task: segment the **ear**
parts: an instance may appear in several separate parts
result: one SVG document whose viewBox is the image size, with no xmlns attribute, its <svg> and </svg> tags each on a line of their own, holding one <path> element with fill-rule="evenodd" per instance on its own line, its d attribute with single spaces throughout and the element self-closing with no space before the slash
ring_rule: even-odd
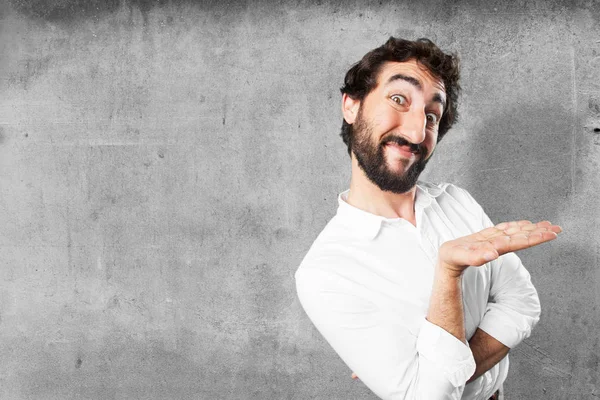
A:
<svg viewBox="0 0 600 400">
<path fill-rule="evenodd" d="M 345 120 L 348 124 L 353 124 L 356 119 L 360 105 L 360 101 L 352 98 L 348 94 L 344 93 L 342 97 L 342 110 L 343 116 Z"/>
</svg>

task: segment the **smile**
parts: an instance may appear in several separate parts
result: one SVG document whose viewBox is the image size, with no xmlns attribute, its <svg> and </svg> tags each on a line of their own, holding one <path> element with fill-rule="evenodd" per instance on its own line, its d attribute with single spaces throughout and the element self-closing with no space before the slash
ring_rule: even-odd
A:
<svg viewBox="0 0 600 400">
<path fill-rule="evenodd" d="M 391 150 L 390 151 L 402 157 L 409 158 L 411 158 L 419 154 L 418 150 L 414 151 L 410 148 L 412 147 L 408 145 L 400 145 L 396 143 L 392 142 L 388 142 L 384 146 Z"/>
</svg>

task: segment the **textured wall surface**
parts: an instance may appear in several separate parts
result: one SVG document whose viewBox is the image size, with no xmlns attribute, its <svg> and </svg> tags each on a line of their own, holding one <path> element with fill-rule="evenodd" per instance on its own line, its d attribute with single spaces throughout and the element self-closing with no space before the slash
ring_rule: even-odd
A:
<svg viewBox="0 0 600 400">
<path fill-rule="evenodd" d="M 309 246 L 336 209 L 336 195 L 348 186 L 349 162 L 338 133 L 341 121 L 339 88 L 348 66 L 392 35 L 409 38 L 430 37 L 444 49 L 459 53 L 464 68 L 460 123 L 442 141 L 425 175 L 431 180 L 453 182 L 468 189 L 496 222 L 515 218 L 548 219 L 562 225 L 565 233 L 555 242 L 520 253 L 540 293 L 544 315 L 531 337 L 513 351 L 507 399 L 591 399 L 600 397 L 600 196 L 600 4 L 596 1 L 515 1 L 341 2 L 78 0 L 7 0 L 0 4 L 0 353 L 0 399 L 374 399 L 314 330 L 296 299 L 293 275 Z"/>
</svg>

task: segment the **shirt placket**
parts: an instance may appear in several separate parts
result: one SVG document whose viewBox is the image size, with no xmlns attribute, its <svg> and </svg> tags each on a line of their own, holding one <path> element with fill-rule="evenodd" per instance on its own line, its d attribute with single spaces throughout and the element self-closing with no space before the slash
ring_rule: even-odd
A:
<svg viewBox="0 0 600 400">
<path fill-rule="evenodd" d="M 430 224 L 423 209 L 419 208 L 417 211 L 418 215 L 420 212 L 420 218 L 417 218 L 417 225 L 421 247 L 421 248 L 434 266 L 435 261 L 436 263 L 438 250 L 437 249 L 437 241 L 432 233 L 432 229 Z"/>
</svg>

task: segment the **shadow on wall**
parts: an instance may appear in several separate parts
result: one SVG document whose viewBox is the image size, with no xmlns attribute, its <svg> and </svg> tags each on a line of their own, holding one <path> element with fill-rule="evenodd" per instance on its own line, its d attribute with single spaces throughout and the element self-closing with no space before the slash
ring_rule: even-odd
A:
<svg viewBox="0 0 600 400">
<path fill-rule="evenodd" d="M 586 231 L 590 220 L 594 220 L 597 211 L 583 209 L 580 205 L 582 181 L 578 168 L 583 168 L 581 143 L 593 143 L 581 135 L 596 135 L 593 127 L 583 127 L 579 119 L 573 113 L 559 107 L 552 109 L 529 106 L 520 106 L 502 112 L 483 122 L 481 130 L 472 132 L 468 154 L 471 159 L 464 181 L 473 197 L 478 200 L 494 223 L 518 219 L 549 220 L 564 227 L 564 233 L 555 241 L 518 253 L 530 273 L 541 297 L 543 316 L 532 337 L 520 345 L 515 351 L 508 383 L 512 391 L 537 399 L 542 386 L 550 393 L 566 394 L 565 389 L 584 394 L 587 386 L 597 384 L 598 342 L 593 343 L 599 324 L 597 320 L 595 279 L 597 238 Z"/>
<path fill-rule="evenodd" d="M 494 223 L 522 219 L 534 221 L 549 220 L 566 228 L 565 233 L 555 242 L 526 250 L 521 254 L 536 254 L 546 257 L 551 253 L 564 260 L 564 254 L 578 254 L 578 259 L 594 260 L 594 247 L 585 245 L 586 233 L 577 231 L 577 220 L 587 220 L 586 215 L 581 213 L 577 206 L 577 195 L 574 191 L 581 178 L 577 171 L 579 159 L 574 135 L 593 134 L 593 129 L 584 129 L 572 114 L 563 109 L 546 109 L 533 106 L 523 106 L 507 110 L 484 122 L 481 129 L 470 134 L 468 155 L 471 159 L 463 181 L 468 183 L 468 190 L 484 209 Z M 574 268 L 591 268 L 593 262 L 586 266 L 580 265 Z"/>
<path fill-rule="evenodd" d="M 469 134 L 470 150 L 466 153 L 471 159 L 464 181 L 469 183 L 469 190 L 475 198 L 483 204 L 486 211 L 494 222 L 516 219 L 547 219 L 558 222 L 556 218 L 570 200 L 574 180 L 572 138 L 574 117 L 563 110 L 552 110 L 526 106 L 518 106 L 484 121 L 480 130 Z"/>
</svg>

